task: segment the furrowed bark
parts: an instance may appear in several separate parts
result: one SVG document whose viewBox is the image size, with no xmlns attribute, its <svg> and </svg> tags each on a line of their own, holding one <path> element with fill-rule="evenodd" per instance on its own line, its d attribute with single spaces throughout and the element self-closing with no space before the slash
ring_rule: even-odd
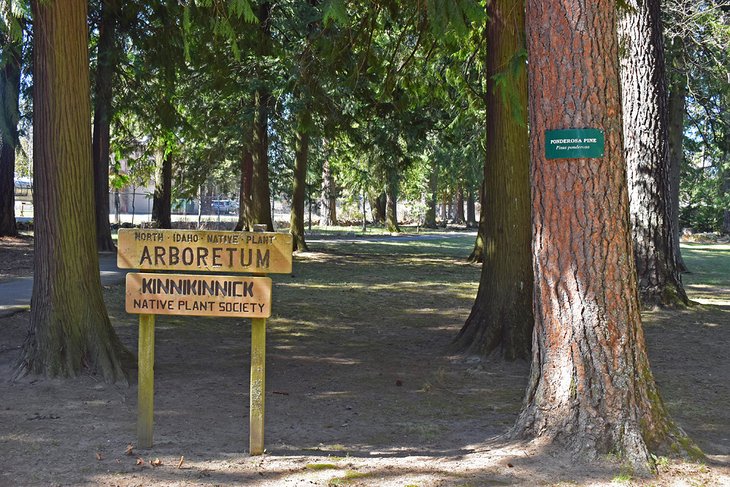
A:
<svg viewBox="0 0 730 487">
<path fill-rule="evenodd" d="M 535 330 L 533 336 L 533 360 L 524 406 L 512 431 L 513 437 L 532 439 L 546 446 L 568 451 L 585 460 L 612 452 L 632 464 L 636 473 L 647 473 L 654 467 L 649 452 L 659 452 L 675 441 L 689 442 L 670 420 L 659 395 L 648 362 L 641 320 L 630 223 L 626 167 L 622 144 L 623 135 L 619 74 L 616 8 L 614 0 L 559 0 L 548 4 L 539 0 L 527 0 L 527 40 L 529 61 L 532 207 Z M 603 129 L 605 136 L 604 157 L 589 159 L 545 159 L 545 130 L 588 127 Z"/>
<path fill-rule="evenodd" d="M 95 100 L 92 145 L 94 175 L 95 217 L 97 236 L 97 248 L 101 251 L 112 251 L 116 248 L 112 238 L 109 217 L 110 212 L 109 197 L 110 129 L 112 114 L 112 101 L 113 79 L 116 59 L 115 52 L 115 45 L 116 17 L 118 6 L 115 0 L 103 0 L 101 4 L 101 19 L 99 27 L 99 33 L 96 76 L 95 81 Z"/>
<path fill-rule="evenodd" d="M 689 301 L 683 288 L 675 257 L 671 199 L 668 135 L 668 99 L 659 0 L 628 0 L 631 10 L 621 12 L 619 25 L 620 39 L 624 52 L 621 58 L 621 81 L 623 105 L 624 138 L 633 239 L 641 302 L 644 307 L 688 305 Z"/>
<path fill-rule="evenodd" d="M 531 305 L 533 284 L 531 256 L 529 153 L 527 125 L 515 119 L 515 108 L 525 114 L 527 106 L 527 75 L 524 66 L 508 84 L 516 91 L 519 107 L 514 107 L 504 101 L 512 97 L 504 96 L 496 85 L 494 76 L 508 68 L 514 56 L 524 49 L 524 11 L 511 0 L 493 0 L 488 5 L 488 18 L 487 43 L 490 47 L 487 57 L 487 157 L 484 168 L 485 189 L 482 204 L 484 249 L 482 270 L 479 289 L 469 317 L 455 339 L 455 346 L 459 349 L 486 356 L 498 349 L 506 360 L 529 359 L 533 324 Z"/>
<path fill-rule="evenodd" d="M 304 108 L 302 113 L 299 114 L 299 126 L 296 133 L 295 150 L 295 163 L 293 183 L 292 204 L 290 218 L 290 232 L 293 238 L 293 247 L 295 251 L 308 251 L 304 233 L 304 211 L 306 192 L 306 180 L 309 146 L 309 134 L 307 131 L 311 122 L 308 110 Z"/>
<path fill-rule="evenodd" d="M 34 184 L 35 232 L 34 275 L 30 319 L 31 325 L 18 366 L 18 374 L 32 373 L 55 377 L 75 376 L 85 371 L 100 374 L 107 381 L 127 380 L 122 365 L 122 358 L 130 358 L 111 326 L 103 300 L 96 246 L 92 169 L 86 1 L 68 0 L 64 2 L 31 1 L 34 23 Z"/>
<path fill-rule="evenodd" d="M 0 236 L 18 236 L 15 213 L 14 183 L 15 167 L 15 154 L 18 141 L 19 103 L 19 96 L 22 52 L 22 45 L 6 37 L 6 34 L 0 33 L 0 43 L 4 46 L 2 53 L 6 63 L 0 72 L 0 92 L 3 102 L 0 111 L 3 129 L 0 133 Z"/>
</svg>

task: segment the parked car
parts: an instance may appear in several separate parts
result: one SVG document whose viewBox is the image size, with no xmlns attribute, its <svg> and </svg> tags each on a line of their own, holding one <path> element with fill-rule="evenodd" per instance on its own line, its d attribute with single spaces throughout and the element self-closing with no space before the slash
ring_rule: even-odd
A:
<svg viewBox="0 0 730 487">
<path fill-rule="evenodd" d="M 238 212 L 239 207 L 238 202 L 228 199 L 223 200 L 213 200 L 211 205 L 214 212 L 220 214 L 230 214 Z"/>
</svg>

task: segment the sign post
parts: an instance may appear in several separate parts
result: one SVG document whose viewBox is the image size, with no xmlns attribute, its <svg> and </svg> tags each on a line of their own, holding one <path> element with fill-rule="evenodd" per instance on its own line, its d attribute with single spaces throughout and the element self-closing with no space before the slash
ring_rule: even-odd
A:
<svg viewBox="0 0 730 487">
<path fill-rule="evenodd" d="M 245 317 L 252 319 L 249 420 L 250 420 L 249 453 L 257 456 L 264 452 L 265 355 L 266 339 L 266 320 L 271 314 L 271 279 L 263 276 L 269 273 L 290 273 L 292 268 L 292 235 L 269 232 L 244 233 L 179 230 L 162 230 L 120 229 L 118 245 L 118 267 L 148 270 L 177 270 L 240 273 L 254 273 L 258 276 L 142 273 L 128 273 L 126 280 L 126 309 L 128 313 L 140 314 L 138 361 L 138 417 L 137 432 L 139 447 L 150 448 L 153 442 L 154 392 L 154 333 L 155 315 L 179 315 Z"/>
<path fill-rule="evenodd" d="M 139 319 L 138 369 L 138 416 L 137 433 L 139 447 L 148 448 L 152 447 L 153 429 L 154 391 L 154 336 L 155 314 L 140 314 Z"/>
<path fill-rule="evenodd" d="M 249 422 L 250 429 L 249 434 L 249 449 L 250 455 L 261 455 L 264 451 L 264 422 L 265 400 L 265 364 L 266 342 L 266 319 L 262 318 L 252 318 L 251 346 L 250 387 Z"/>
</svg>

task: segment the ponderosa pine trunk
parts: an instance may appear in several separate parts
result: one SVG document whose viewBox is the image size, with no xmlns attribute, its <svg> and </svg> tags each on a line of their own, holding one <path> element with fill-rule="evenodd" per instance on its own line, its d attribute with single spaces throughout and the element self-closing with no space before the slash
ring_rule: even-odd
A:
<svg viewBox="0 0 730 487">
<path fill-rule="evenodd" d="M 252 217 L 255 224 L 265 224 L 268 231 L 274 231 L 271 208 L 271 197 L 269 181 L 269 163 L 268 152 L 269 146 L 268 135 L 269 107 L 271 103 L 271 94 L 268 88 L 263 85 L 256 89 L 254 96 L 255 109 L 253 135 L 253 167 L 252 190 Z M 271 2 L 261 2 L 258 12 L 259 28 L 259 55 L 264 56 L 269 55 L 271 48 Z M 259 76 L 263 77 L 264 72 L 260 71 Z"/>
<path fill-rule="evenodd" d="M 253 167 L 253 156 L 251 150 L 247 148 L 241 149 L 240 172 L 241 176 L 239 190 L 239 211 L 238 220 L 234 230 L 237 231 L 252 231 L 254 222 L 252 216 L 252 189 Z"/>
<path fill-rule="evenodd" d="M 453 343 L 458 349 L 485 356 L 498 349 L 504 359 L 529 359 L 533 325 L 532 302 L 533 279 L 532 275 L 530 210 L 529 145 L 527 125 L 515 117 L 516 110 L 526 114 L 527 104 L 527 74 L 524 65 L 517 71 L 510 71 L 509 85 L 516 96 L 504 96 L 494 80 L 525 47 L 524 8 L 512 0 L 493 0 L 486 6 L 489 20 L 487 32 L 487 111 L 486 124 L 487 158 L 484 165 L 485 197 L 482 201 L 484 212 L 484 249 L 482 271 L 478 293 L 470 314 Z M 504 100 L 512 100 L 519 106 L 513 106 Z"/>
<path fill-rule="evenodd" d="M 94 175 L 95 214 L 97 237 L 97 248 L 101 251 L 115 251 L 115 245 L 111 235 L 109 193 L 110 133 L 110 127 L 112 115 L 112 101 L 113 79 L 116 59 L 115 48 L 116 17 L 118 9 L 117 0 L 102 0 L 101 5 L 101 18 L 99 26 L 99 35 L 97 51 L 97 68 L 95 80 L 95 99 L 92 144 Z"/>
<path fill-rule="evenodd" d="M 299 120 L 295 136 L 295 161 L 292 196 L 292 203 L 290 217 L 290 231 L 293 241 L 293 249 L 296 251 L 308 251 L 304 231 L 304 212 L 306 193 L 306 182 L 310 136 L 308 130 L 311 123 L 310 114 L 307 108 L 303 107 L 301 112 L 298 116 Z"/>
<path fill-rule="evenodd" d="M 533 336 L 532 364 L 525 401 L 511 435 L 534 440 L 541 445 L 571 452 L 579 458 L 590 460 L 611 452 L 631 464 L 638 474 L 652 469 L 651 453 L 668 444 L 677 432 L 661 400 L 649 366 L 642 327 L 630 224 L 626 166 L 622 144 L 622 119 L 619 70 L 616 3 L 612 0 L 558 0 L 548 3 L 538 0 L 527 0 L 526 12 L 530 86 L 529 111 L 531 153 L 532 209 L 535 329 Z M 598 159 L 545 159 L 545 130 L 590 127 L 605 131 L 605 154 Z"/>
<path fill-rule="evenodd" d="M 385 225 L 388 232 L 394 233 L 400 231 L 397 218 L 397 204 L 398 196 L 399 178 L 397 170 L 388 168 L 386 176 L 386 198 Z"/>
<path fill-rule="evenodd" d="M 22 51 L 22 43 L 11 40 L 8 33 L 0 32 L 0 43 L 4 65 L 0 70 L 0 94 L 2 98 L 2 105 L 0 109 L 0 114 L 2 118 L 0 134 L 0 236 L 14 236 L 18 234 L 16 225 L 14 187 L 15 160 L 16 148 L 18 143 L 19 103 L 19 97 Z"/>
<path fill-rule="evenodd" d="M 623 47 L 620 70 L 623 106 L 624 148 L 626 161 L 634 247 L 641 303 L 645 307 L 687 305 L 689 301 L 683 287 L 675 256 L 671 209 L 668 134 L 668 97 L 659 0 L 628 0 L 629 9 L 622 11 L 619 25 L 620 41 Z"/>
<path fill-rule="evenodd" d="M 33 291 L 31 305 L 29 333 L 25 341 L 18 372 L 62 377 L 75 376 L 85 371 L 102 375 L 109 382 L 126 379 L 121 359 L 128 356 L 111 326 L 103 299 L 96 245 L 92 168 L 87 23 L 87 2 L 83 0 L 49 1 L 31 1 L 34 25 L 33 47 L 34 65 L 34 115 L 33 119 L 35 238 Z"/>
<path fill-rule="evenodd" d="M 156 166 L 155 185 L 151 218 L 156 228 L 168 229 L 172 228 L 171 219 L 172 187 L 172 177 L 173 151 L 168 149 L 159 149 L 156 155 Z"/>
<path fill-rule="evenodd" d="M 326 158 L 323 164 L 322 179 L 322 185 L 321 204 L 323 215 L 322 225 L 329 226 L 337 225 L 337 211 L 336 207 L 337 187 L 336 181 L 329 160 Z"/>
</svg>

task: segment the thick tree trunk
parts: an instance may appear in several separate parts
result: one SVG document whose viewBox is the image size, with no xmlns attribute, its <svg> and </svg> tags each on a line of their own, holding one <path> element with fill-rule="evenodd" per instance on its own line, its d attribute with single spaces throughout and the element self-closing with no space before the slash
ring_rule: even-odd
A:
<svg viewBox="0 0 730 487">
<path fill-rule="evenodd" d="M 454 222 L 457 224 L 464 224 L 466 220 L 464 212 L 464 196 L 463 187 L 460 183 L 457 188 L 455 202 L 455 211 Z"/>
<path fill-rule="evenodd" d="M 386 194 L 387 200 L 385 216 L 385 225 L 388 232 L 400 232 L 400 230 L 397 219 L 397 205 L 399 181 L 398 172 L 394 169 L 392 169 L 387 171 L 386 180 Z"/>
<path fill-rule="evenodd" d="M 240 170 L 241 176 L 239 191 L 239 214 L 237 223 L 234 229 L 236 231 L 252 231 L 254 222 L 252 216 L 252 189 L 253 167 L 253 156 L 251 152 L 248 148 L 244 148 L 241 152 Z"/>
<path fill-rule="evenodd" d="M 519 107 L 504 103 L 505 98 L 494 81 L 496 74 L 502 72 L 516 53 L 524 49 L 524 9 L 512 0 L 493 0 L 487 6 L 489 19 L 487 43 L 490 47 L 487 56 L 487 159 L 484 166 L 485 196 L 481 203 L 485 209 L 485 249 L 479 289 L 470 315 L 454 341 L 459 349 L 486 356 L 496 349 L 508 360 L 529 358 L 533 325 L 532 302 L 533 283 L 531 253 L 529 154 L 527 125 L 516 120 L 514 113 L 518 109 L 525 113 L 527 106 L 527 73 L 523 66 L 509 81 L 509 85 L 517 92 Z"/>
<path fill-rule="evenodd" d="M 326 158 L 323 164 L 321 205 L 323 214 L 323 225 L 328 226 L 337 225 L 337 213 L 336 204 L 337 190 L 336 181 L 329 160 Z"/>
<path fill-rule="evenodd" d="M 256 90 L 254 97 L 255 113 L 253 135 L 253 169 L 252 192 L 252 217 L 255 224 L 265 224 L 268 231 L 274 231 L 271 208 L 271 198 L 269 182 L 268 133 L 269 109 L 271 101 L 271 95 L 268 89 L 262 86 Z M 270 51 L 271 35 L 271 2 L 261 2 L 258 13 L 260 41 L 259 54 L 263 56 L 268 55 Z"/>
<path fill-rule="evenodd" d="M 437 196 L 438 180 L 438 169 L 433 165 L 429 179 L 429 194 L 427 197 L 427 207 L 424 219 L 424 223 L 423 226 L 427 228 L 437 228 L 436 217 Z"/>
<path fill-rule="evenodd" d="M 532 163 L 531 167 L 535 329 L 533 337 L 533 360 L 525 402 L 513 431 L 513 437 L 534 438 L 540 444 L 557 446 L 587 460 L 612 452 L 632 464 L 637 474 L 651 469 L 649 452 L 669 442 L 677 430 L 670 420 L 660 398 L 648 362 L 642 329 L 630 223 L 625 161 L 623 152 L 616 7 L 614 0 L 558 0 L 549 4 L 539 0 L 527 0 L 527 37 L 530 81 L 529 114 Z M 586 127 L 601 129 L 605 134 L 605 153 L 601 158 L 547 160 L 545 156 L 545 130 Z"/>
<path fill-rule="evenodd" d="M 671 203 L 672 247 L 679 272 L 687 272 L 688 270 L 681 253 L 680 240 L 681 227 L 679 220 L 679 198 L 681 165 L 684 159 L 683 148 L 685 107 L 685 101 L 687 89 L 685 79 L 678 76 L 671 85 L 669 95 L 668 112 L 669 116 L 668 127 L 669 159 L 669 195 Z"/>
<path fill-rule="evenodd" d="M 0 94 L 2 98 L 0 113 L 4 130 L 0 131 L 0 236 L 13 236 L 18 235 L 15 215 L 14 180 L 16 147 L 18 142 L 19 102 L 19 96 L 22 50 L 22 46 L 6 37 L 5 33 L 0 33 L 0 46 L 2 46 L 2 56 L 5 62 L 4 66 L 0 70 Z"/>
<path fill-rule="evenodd" d="M 374 223 L 385 223 L 386 213 L 387 196 L 385 192 L 383 192 L 373 199 L 372 199 L 371 203 L 372 215 Z"/>
<path fill-rule="evenodd" d="M 127 355 L 110 324 L 102 294 L 96 245 L 92 169 L 86 0 L 69 0 L 62 2 L 31 1 L 34 23 L 34 183 L 35 232 L 34 275 L 29 334 L 26 339 L 19 367 L 19 373 L 32 373 L 50 376 L 76 376 L 84 370 L 100 374 L 109 382 L 126 379 L 120 359 Z"/>
<path fill-rule="evenodd" d="M 293 247 L 295 251 L 308 251 L 304 231 L 304 210 L 306 194 L 306 180 L 308 160 L 309 142 L 309 134 L 307 131 L 310 124 L 310 115 L 305 107 L 303 113 L 299 114 L 299 122 L 295 137 L 295 162 L 292 197 L 292 203 L 290 217 L 290 232 L 293 238 Z"/>
<path fill-rule="evenodd" d="M 481 205 L 480 214 L 480 219 L 478 225 L 478 231 L 474 247 L 467 260 L 469 263 L 482 263 L 484 258 L 484 246 L 486 226 L 486 196 L 485 192 L 486 182 L 483 181 L 480 187 L 480 201 Z"/>
<path fill-rule="evenodd" d="M 172 167 L 173 159 L 172 150 L 168 150 L 160 149 L 156 155 L 156 182 L 153 197 L 153 205 L 151 218 L 156 228 L 171 229 L 171 212 L 172 190 Z"/>
<path fill-rule="evenodd" d="M 668 139 L 668 101 L 659 0 L 628 0 L 631 10 L 622 11 L 619 27 L 620 37 L 624 52 L 621 59 L 621 82 L 623 106 L 624 139 L 634 246 L 641 302 L 644 307 L 687 305 L 689 301 L 683 288 L 675 257 L 671 211 Z"/>
<path fill-rule="evenodd" d="M 115 49 L 115 38 L 117 7 L 116 0 L 103 0 L 101 4 L 101 18 L 99 29 L 97 64 L 95 83 L 95 99 L 92 147 L 94 174 L 95 215 L 97 238 L 97 248 L 101 251 L 114 251 L 115 247 L 112 237 L 109 219 L 110 208 L 109 201 L 109 181 L 110 127 L 112 115 L 112 96 L 114 68 L 116 60 Z"/>
</svg>

